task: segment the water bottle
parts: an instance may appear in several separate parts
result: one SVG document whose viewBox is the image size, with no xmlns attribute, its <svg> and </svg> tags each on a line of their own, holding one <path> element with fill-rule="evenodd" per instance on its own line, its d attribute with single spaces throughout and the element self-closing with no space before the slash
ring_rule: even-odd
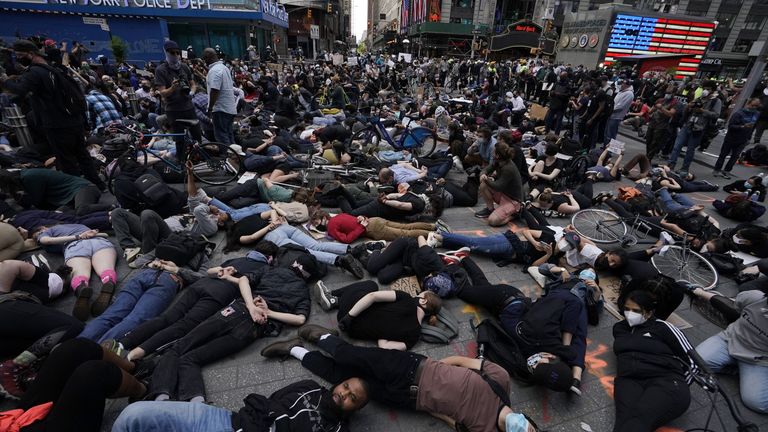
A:
<svg viewBox="0 0 768 432">
<path fill-rule="evenodd" d="M 750 198 L 752 200 L 750 201 L 756 202 L 759 200 L 760 192 L 761 191 L 755 191 Z"/>
</svg>

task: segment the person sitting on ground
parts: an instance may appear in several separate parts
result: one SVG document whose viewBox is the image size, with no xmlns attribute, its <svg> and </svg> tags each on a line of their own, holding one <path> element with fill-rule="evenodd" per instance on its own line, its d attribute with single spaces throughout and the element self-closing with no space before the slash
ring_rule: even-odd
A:
<svg viewBox="0 0 768 432">
<path fill-rule="evenodd" d="M 730 324 L 726 329 L 710 337 L 695 348 L 710 369 L 717 374 L 737 367 L 740 381 L 739 390 L 742 401 L 747 408 L 762 414 L 768 413 L 768 399 L 764 391 L 768 382 L 768 365 L 766 361 L 768 350 L 764 329 L 768 328 L 766 291 L 753 290 L 740 292 L 733 301 L 713 291 L 708 291 L 695 287 L 691 294 L 708 302 L 713 308 L 721 313 Z"/>
<path fill-rule="evenodd" d="M 529 417 L 512 411 L 508 391 L 510 383 L 509 374 L 499 366 L 487 360 L 456 356 L 445 358 L 439 361 L 414 353 L 370 347 L 353 346 L 334 335 L 332 331 L 315 325 L 306 325 L 298 331 L 301 339 L 293 339 L 272 344 L 261 352 L 266 357 L 295 358 L 302 362 L 302 366 L 329 382 L 338 382 L 351 376 L 360 377 L 369 385 L 369 397 L 390 407 L 427 412 L 446 422 L 452 429 L 485 432 L 539 432 L 538 428 Z M 315 344 L 330 356 L 325 355 L 319 351 L 309 351 L 302 346 L 306 342 Z"/>
<path fill-rule="evenodd" d="M 522 206 L 523 196 L 522 182 L 520 174 L 512 159 L 513 150 L 507 145 L 503 143 L 499 143 L 494 146 L 494 162 L 488 166 L 480 177 L 479 195 L 483 198 L 485 208 L 474 214 L 480 218 L 487 218 L 489 226 L 501 226 L 507 224 L 520 210 Z"/>
<path fill-rule="evenodd" d="M 23 169 L 18 172 L 0 171 L 0 190 L 10 194 L 18 204 L 25 208 L 33 207 L 42 210 L 55 210 L 72 205 L 77 216 L 110 209 L 113 205 L 106 203 L 100 203 L 101 193 L 98 187 L 86 179 L 50 169 L 39 168 Z"/>
<path fill-rule="evenodd" d="M 443 304 L 439 296 L 430 291 L 424 291 L 414 298 L 402 291 L 386 290 L 380 291 L 375 281 L 359 282 L 331 291 L 320 281 L 315 285 L 316 299 L 324 310 L 338 309 L 337 318 L 340 329 L 356 339 L 377 341 L 378 347 L 404 351 L 413 347 L 421 337 L 421 324 L 424 319 L 438 314 Z"/>
<path fill-rule="evenodd" d="M 745 180 L 737 180 L 730 184 L 723 186 L 723 191 L 730 193 L 742 193 L 751 198 L 754 196 L 758 201 L 763 202 L 765 201 L 766 188 L 763 182 L 763 177 L 756 175 L 755 176 L 751 176 Z"/>
<path fill-rule="evenodd" d="M 636 431 L 652 431 L 670 422 L 687 411 L 691 398 L 689 385 L 692 380 L 690 374 L 698 368 L 687 353 L 693 348 L 686 337 L 676 326 L 655 316 L 656 300 L 649 291 L 638 290 L 629 293 L 619 308 L 626 318 L 613 326 L 614 348 L 617 359 L 617 375 L 615 382 L 616 419 L 613 432 Z M 645 403 L 638 404 L 639 399 Z"/>
<path fill-rule="evenodd" d="M 0 413 L 5 431 L 28 431 L 58 428 L 65 430 L 88 432 L 101 432 L 106 398 L 118 399 L 127 397 L 137 399 L 146 393 L 146 386 L 132 375 L 136 367 L 133 363 L 119 357 L 91 341 L 80 339 L 73 339 L 60 344 L 44 362 L 39 372 L 17 405 L 18 409 Z"/>
<path fill-rule="evenodd" d="M 535 198 L 540 193 L 547 188 L 551 189 L 555 187 L 555 181 L 563 168 L 563 162 L 557 156 L 559 149 L 556 143 L 550 143 L 546 145 L 544 155 L 536 159 L 535 164 L 529 169 L 530 183 L 530 195 Z"/>
</svg>

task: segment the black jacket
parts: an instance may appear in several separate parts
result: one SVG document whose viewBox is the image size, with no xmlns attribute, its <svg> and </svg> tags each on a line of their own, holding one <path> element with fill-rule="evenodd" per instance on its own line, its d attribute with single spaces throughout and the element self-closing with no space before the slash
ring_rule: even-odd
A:
<svg viewBox="0 0 768 432">
<path fill-rule="evenodd" d="M 309 316 L 311 305 L 309 291 L 304 280 L 292 270 L 278 267 L 264 267 L 258 271 L 247 275 L 254 297 L 258 295 L 264 299 L 270 309 L 274 311 Z"/>
<path fill-rule="evenodd" d="M 22 97 L 29 95 L 29 100 L 36 123 L 47 129 L 83 127 L 85 123 L 85 111 L 78 113 L 68 114 L 61 105 L 56 94 L 58 90 L 52 82 L 51 72 L 43 66 L 33 64 L 19 78 L 6 80 L 0 87 Z"/>
<path fill-rule="evenodd" d="M 691 381 L 689 369 L 697 368 L 686 352 L 693 348 L 683 333 L 676 327 L 666 321 L 654 318 L 633 328 L 624 319 L 613 326 L 614 346 L 614 351 L 617 357 L 617 377 L 625 377 L 637 379 L 647 379 L 661 377 L 685 377 L 689 385 Z"/>
<path fill-rule="evenodd" d="M 232 424 L 234 431 L 251 432 L 268 432 L 274 422 L 276 432 L 303 432 L 307 431 L 326 432 L 344 432 L 349 430 L 344 419 L 322 407 L 332 397 L 331 392 L 314 381 L 310 380 L 303 380 L 280 389 L 267 398 L 257 394 L 251 394 L 244 399 L 245 406 L 232 415 Z"/>
</svg>

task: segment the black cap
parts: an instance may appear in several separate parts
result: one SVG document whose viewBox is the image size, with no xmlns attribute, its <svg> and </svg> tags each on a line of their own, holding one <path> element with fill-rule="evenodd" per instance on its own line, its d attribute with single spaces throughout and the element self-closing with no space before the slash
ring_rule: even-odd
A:
<svg viewBox="0 0 768 432">
<path fill-rule="evenodd" d="M 570 387 L 572 382 L 572 375 L 570 367 L 562 361 L 559 361 L 555 363 L 539 363 L 534 370 L 532 379 L 537 384 L 542 385 L 547 388 L 554 391 L 563 392 L 567 391 Z"/>
<path fill-rule="evenodd" d="M 169 40 L 164 43 L 164 51 L 176 50 L 180 50 L 180 47 L 175 41 Z"/>
<path fill-rule="evenodd" d="M 34 43 L 25 39 L 21 39 L 14 42 L 12 47 L 14 51 L 21 52 L 28 52 L 38 54 L 40 53 L 38 46 Z"/>
</svg>

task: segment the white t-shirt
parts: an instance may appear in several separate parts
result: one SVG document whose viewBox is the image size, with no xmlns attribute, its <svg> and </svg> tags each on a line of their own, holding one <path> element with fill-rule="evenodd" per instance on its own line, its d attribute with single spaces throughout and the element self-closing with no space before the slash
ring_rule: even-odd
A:
<svg viewBox="0 0 768 432">
<path fill-rule="evenodd" d="M 585 244 L 581 251 L 573 249 L 566 252 L 566 260 L 570 266 L 576 267 L 585 264 L 592 266 L 594 266 L 596 260 L 599 255 L 603 253 L 601 249 L 594 245 L 590 244 Z"/>
</svg>

